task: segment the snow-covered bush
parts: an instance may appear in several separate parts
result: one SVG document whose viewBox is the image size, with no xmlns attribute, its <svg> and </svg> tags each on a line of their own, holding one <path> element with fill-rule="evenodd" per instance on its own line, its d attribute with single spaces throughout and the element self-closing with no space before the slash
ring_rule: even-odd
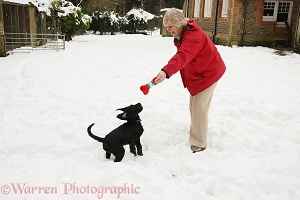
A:
<svg viewBox="0 0 300 200">
<path fill-rule="evenodd" d="M 148 28 L 148 20 L 150 20 L 154 18 L 155 16 L 152 14 L 145 11 L 141 9 L 131 9 L 122 20 L 121 27 L 122 32 L 135 33 L 136 33 L 147 30 Z"/>
<path fill-rule="evenodd" d="M 92 14 L 92 22 L 89 29 L 90 30 L 94 32 L 100 32 L 101 35 L 105 33 L 109 33 L 113 35 L 113 34 L 119 30 L 118 27 L 120 20 L 119 16 L 114 12 L 112 11 L 106 11 L 102 12 L 98 11 Z"/>
<path fill-rule="evenodd" d="M 51 3 L 51 4 L 49 8 L 51 17 L 54 19 L 55 25 L 56 26 L 60 27 L 61 32 L 65 34 L 66 34 L 66 39 L 67 41 L 72 39 L 72 36 L 74 36 L 76 32 L 82 32 L 88 29 L 90 25 L 91 21 L 91 19 L 88 15 L 84 15 L 81 10 L 81 8 L 74 6 L 71 2 L 64 0 L 56 0 Z"/>
</svg>

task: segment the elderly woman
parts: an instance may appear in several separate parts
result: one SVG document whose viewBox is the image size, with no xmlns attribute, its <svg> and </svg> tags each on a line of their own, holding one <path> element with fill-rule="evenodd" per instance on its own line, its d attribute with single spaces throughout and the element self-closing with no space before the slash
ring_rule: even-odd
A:
<svg viewBox="0 0 300 200">
<path fill-rule="evenodd" d="M 186 19 L 181 10 L 173 8 L 166 12 L 163 19 L 163 23 L 167 30 L 171 33 L 174 38 L 174 44 L 177 48 L 176 54 L 169 60 L 168 64 L 163 67 L 154 80 L 156 84 L 163 82 L 166 78 L 170 78 L 174 74 L 180 71 L 181 76 L 184 87 L 187 88 L 190 94 L 190 114 L 191 118 L 190 129 L 190 138 L 191 149 L 193 153 L 205 150 L 207 146 L 208 116 L 208 113 L 213 93 L 218 81 L 222 76 L 226 69 L 225 65 L 217 49 L 211 40 L 195 21 Z"/>
</svg>

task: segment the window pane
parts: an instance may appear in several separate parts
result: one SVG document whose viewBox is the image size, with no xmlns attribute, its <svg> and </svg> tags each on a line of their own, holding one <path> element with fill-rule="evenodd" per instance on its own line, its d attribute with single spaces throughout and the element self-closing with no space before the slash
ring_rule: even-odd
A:
<svg viewBox="0 0 300 200">
<path fill-rule="evenodd" d="M 205 5 L 204 10 L 204 17 L 211 17 L 211 12 L 212 4 L 212 0 L 205 0 L 205 2 L 204 7 Z"/>
<path fill-rule="evenodd" d="M 195 0 L 194 14 L 194 18 L 199 18 L 200 10 L 200 0 Z"/>
<path fill-rule="evenodd" d="M 288 17 L 288 13 L 278 13 L 277 18 L 277 22 L 284 22 L 286 20 L 287 22 Z"/>
<path fill-rule="evenodd" d="M 227 17 L 228 2 L 228 0 L 223 0 L 222 11 L 222 17 Z"/>
</svg>

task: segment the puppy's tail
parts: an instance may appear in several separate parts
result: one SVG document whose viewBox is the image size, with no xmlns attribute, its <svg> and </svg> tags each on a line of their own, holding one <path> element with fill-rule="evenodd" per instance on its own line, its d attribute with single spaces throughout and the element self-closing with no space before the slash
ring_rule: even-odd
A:
<svg viewBox="0 0 300 200">
<path fill-rule="evenodd" d="M 87 131 L 90 137 L 91 137 L 95 140 L 100 141 L 98 142 L 104 143 L 105 141 L 105 139 L 97 136 L 92 133 L 91 130 L 91 129 L 94 124 L 94 123 L 90 125 L 87 129 Z"/>
</svg>

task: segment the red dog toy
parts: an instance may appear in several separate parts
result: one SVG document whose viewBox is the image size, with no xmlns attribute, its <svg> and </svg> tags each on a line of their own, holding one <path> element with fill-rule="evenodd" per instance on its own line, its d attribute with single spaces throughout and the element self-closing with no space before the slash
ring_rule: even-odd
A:
<svg viewBox="0 0 300 200">
<path fill-rule="evenodd" d="M 142 91 L 144 95 L 147 95 L 149 93 L 149 89 L 155 85 L 156 85 L 154 81 L 156 77 L 152 79 L 153 80 L 149 82 L 145 85 L 140 86 L 140 90 Z"/>
</svg>

